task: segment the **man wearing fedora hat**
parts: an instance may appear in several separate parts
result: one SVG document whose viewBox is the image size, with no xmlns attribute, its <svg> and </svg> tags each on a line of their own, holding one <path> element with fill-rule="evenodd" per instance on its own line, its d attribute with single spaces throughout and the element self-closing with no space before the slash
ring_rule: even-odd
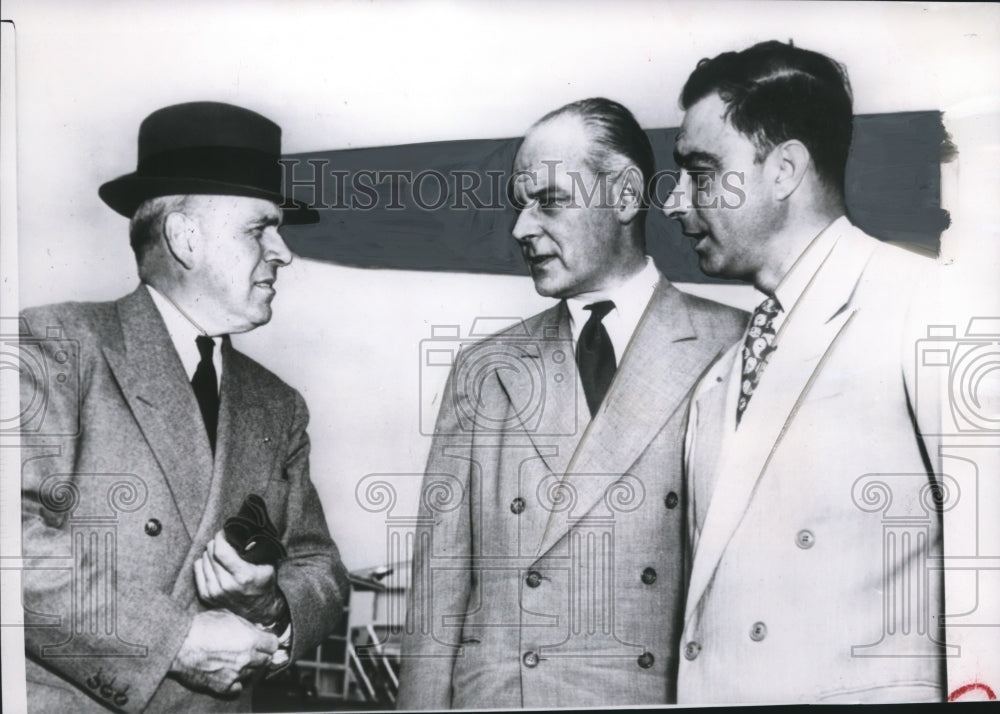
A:
<svg viewBox="0 0 1000 714">
<path fill-rule="evenodd" d="M 292 258 L 278 231 L 281 223 L 316 222 L 315 212 L 281 194 L 280 127 L 256 113 L 227 104 L 199 102 L 167 107 L 151 114 L 140 126 L 138 170 L 101 186 L 101 199 L 128 218 L 141 286 L 116 302 L 60 304 L 25 310 L 22 338 L 59 377 L 48 386 L 22 378 L 22 404 L 41 396 L 44 408 L 21 426 L 25 457 L 22 482 L 26 667 L 29 707 L 36 711 L 166 711 L 247 710 L 254 681 L 318 645 L 340 617 L 347 589 L 345 572 L 308 472 L 307 408 L 300 394 L 232 346 L 229 336 L 269 322 L 278 269 Z"/>
</svg>

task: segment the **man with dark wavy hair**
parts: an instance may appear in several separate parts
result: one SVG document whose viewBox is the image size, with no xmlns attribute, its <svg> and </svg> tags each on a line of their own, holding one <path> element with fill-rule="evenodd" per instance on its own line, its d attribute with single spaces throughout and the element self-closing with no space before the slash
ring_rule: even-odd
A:
<svg viewBox="0 0 1000 714">
<path fill-rule="evenodd" d="M 661 704 L 675 700 L 676 651 L 685 580 L 681 446 L 688 396 L 699 374 L 741 334 L 745 313 L 677 291 L 659 272 L 645 251 L 646 184 L 653 172 L 653 153 L 646 135 L 626 107 L 602 97 L 575 102 L 546 115 L 529 130 L 515 158 L 514 197 L 520 209 L 512 234 L 521 247 L 537 292 L 560 300 L 552 308 L 459 353 L 444 393 L 423 486 L 399 695 L 399 707 L 426 709 Z"/>
<path fill-rule="evenodd" d="M 927 565 L 942 554 L 942 480 L 937 447 L 925 434 L 936 433 L 939 420 L 933 390 L 916 400 L 915 340 L 926 335 L 926 308 L 919 301 L 935 299 L 934 261 L 864 235 L 845 215 L 844 178 L 852 131 L 852 97 L 845 69 L 827 56 L 777 42 L 767 42 L 700 62 L 684 86 L 680 101 L 686 112 L 674 152 L 682 172 L 670 214 L 680 222 L 707 274 L 751 282 L 763 295 L 744 337 L 702 378 L 691 404 L 686 447 L 692 568 L 680 649 L 679 702 L 688 703 L 822 701 L 940 701 L 944 697 L 943 578 Z M 921 531 L 883 550 L 883 518 L 870 496 L 883 487 L 892 491 L 894 517 L 910 519 Z M 724 176 L 739 176 L 746 200 L 737 207 L 711 208 Z"/>
</svg>

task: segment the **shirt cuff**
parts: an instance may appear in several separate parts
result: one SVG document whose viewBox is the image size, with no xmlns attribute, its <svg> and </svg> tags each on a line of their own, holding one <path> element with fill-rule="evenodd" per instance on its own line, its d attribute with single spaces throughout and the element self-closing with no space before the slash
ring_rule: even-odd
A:
<svg viewBox="0 0 1000 714">
<path fill-rule="evenodd" d="M 292 627 L 290 622 L 279 636 L 279 648 L 271 655 L 270 668 L 278 668 L 282 667 L 288 663 L 290 656 L 290 647 L 292 635 Z"/>
</svg>

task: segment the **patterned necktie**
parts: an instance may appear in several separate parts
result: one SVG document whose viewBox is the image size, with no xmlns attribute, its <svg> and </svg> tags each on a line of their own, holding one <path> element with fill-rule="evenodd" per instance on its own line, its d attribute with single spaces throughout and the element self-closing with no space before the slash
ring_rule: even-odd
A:
<svg viewBox="0 0 1000 714">
<path fill-rule="evenodd" d="M 213 338 L 201 335 L 196 338 L 196 344 L 201 357 L 191 382 L 203 418 L 213 454 L 215 450 L 219 405 L 217 375 L 212 357 L 215 345 Z"/>
<path fill-rule="evenodd" d="M 767 297 L 755 310 L 751 318 L 750 325 L 742 350 L 743 364 L 740 395 L 737 407 L 736 418 L 737 426 L 758 384 L 769 356 L 777 348 L 774 343 L 776 334 L 773 325 L 774 318 L 781 312 L 781 306 L 775 297 Z"/>
<path fill-rule="evenodd" d="M 584 307 L 592 313 L 580 333 L 577 348 L 577 363 L 591 417 L 595 415 L 608 389 L 616 371 L 616 362 L 614 349 L 609 335 L 601 320 L 615 307 L 613 301 L 601 301 Z"/>
</svg>

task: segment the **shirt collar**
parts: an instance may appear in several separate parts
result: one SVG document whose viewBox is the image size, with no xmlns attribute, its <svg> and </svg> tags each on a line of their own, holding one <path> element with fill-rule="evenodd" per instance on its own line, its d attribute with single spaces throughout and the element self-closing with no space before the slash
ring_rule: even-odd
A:
<svg viewBox="0 0 1000 714">
<path fill-rule="evenodd" d="M 618 285 L 608 290 L 588 294 L 587 299 L 570 298 L 566 300 L 570 315 L 570 320 L 574 341 L 578 338 L 580 331 L 590 316 L 590 312 L 585 309 L 587 305 L 606 300 L 614 301 L 615 307 L 610 314 L 618 317 L 633 330 L 641 318 L 660 278 L 659 272 L 650 256 L 645 256 L 646 262 L 642 269 Z"/>
<path fill-rule="evenodd" d="M 200 355 L 196 346 L 196 338 L 204 334 L 202 330 L 194 325 L 170 300 L 148 284 L 144 284 L 163 320 L 175 350 L 181 360 L 189 379 L 193 378 L 195 372 L 200 361 Z M 213 363 L 216 368 L 217 379 L 221 379 L 221 361 L 219 345 L 220 337 L 210 337 L 217 347 L 213 352 Z"/>
<path fill-rule="evenodd" d="M 779 282 L 774 296 L 778 301 L 784 314 L 788 314 L 800 298 L 832 247 L 840 233 L 840 229 L 848 220 L 845 215 L 831 223 L 813 238 Z"/>
</svg>

